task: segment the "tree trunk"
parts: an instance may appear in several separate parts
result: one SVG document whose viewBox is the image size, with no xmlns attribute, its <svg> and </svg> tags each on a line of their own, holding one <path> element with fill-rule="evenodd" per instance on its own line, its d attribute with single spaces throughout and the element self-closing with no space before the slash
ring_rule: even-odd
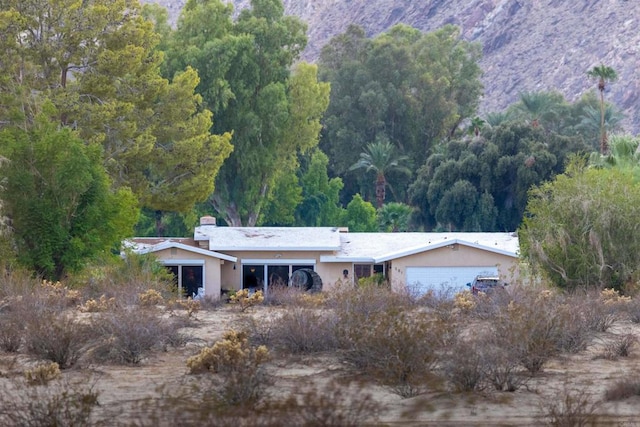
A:
<svg viewBox="0 0 640 427">
<path fill-rule="evenodd" d="M 383 206 L 386 195 L 386 190 L 385 192 L 386 184 L 386 180 L 383 174 L 378 174 L 376 181 L 376 200 L 377 208 L 381 208 Z"/>
<path fill-rule="evenodd" d="M 606 155 L 608 152 L 608 146 L 607 135 L 605 127 L 605 115 L 604 92 L 604 84 L 599 85 L 601 98 L 600 102 L 601 110 L 601 118 L 600 129 L 601 133 L 600 138 L 600 143 L 601 155 Z"/>
<path fill-rule="evenodd" d="M 164 225 L 162 221 L 163 217 L 163 212 L 160 210 L 156 210 L 155 213 L 156 237 L 164 237 L 164 234 L 165 230 Z"/>
</svg>

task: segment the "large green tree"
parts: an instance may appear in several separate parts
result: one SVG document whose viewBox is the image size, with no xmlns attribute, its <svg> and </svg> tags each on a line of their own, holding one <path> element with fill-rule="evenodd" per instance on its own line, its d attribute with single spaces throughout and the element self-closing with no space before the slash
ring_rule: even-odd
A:
<svg viewBox="0 0 640 427">
<path fill-rule="evenodd" d="M 97 144 L 86 144 L 70 128 L 62 127 L 40 115 L 36 117 L 33 126 L 27 131 L 15 128 L 0 130 L 0 150 L 7 159 L 0 169 L 4 184 L 0 193 L 3 201 L 3 212 L 10 219 L 12 240 L 19 262 L 46 278 L 56 280 L 83 267 L 85 263 L 102 253 L 117 247 L 123 238 L 131 235 L 138 213 L 135 196 L 127 189 L 122 188 L 116 192 L 112 191 L 110 182 L 102 164 L 101 149 Z"/>
<path fill-rule="evenodd" d="M 374 38 L 367 38 L 362 28 L 352 25 L 346 32 L 335 37 L 323 48 L 319 62 L 321 78 L 332 85 L 330 104 L 324 119 L 324 125 L 320 146 L 330 159 L 330 172 L 342 178 L 345 184 L 343 200 L 348 200 L 356 193 L 365 194 L 368 183 L 359 176 L 348 173 L 350 166 L 357 162 L 359 154 L 365 152 L 367 144 L 385 139 L 398 148 L 399 154 L 409 156 L 415 165 L 422 165 L 437 142 L 454 134 L 464 120 L 474 116 L 482 88 L 477 61 L 480 57 L 480 46 L 460 40 L 459 28 L 446 26 L 434 32 L 425 34 L 416 29 L 400 24 Z M 408 181 L 401 183 L 406 188 Z"/>
<path fill-rule="evenodd" d="M 11 113 L 1 118 L 7 125 L 28 126 L 43 99 L 50 99 L 57 108 L 59 123 L 77 129 L 77 135 L 88 144 L 98 143 L 102 148 L 104 164 L 115 186 L 131 188 L 144 206 L 157 210 L 187 210 L 197 201 L 205 199 L 213 190 L 213 180 L 223 161 L 231 151 L 230 134 L 219 136 L 210 134 L 212 114 L 203 107 L 200 96 L 193 92 L 200 79 L 194 69 L 179 69 L 167 79 L 159 74 L 163 56 L 156 48 L 159 40 L 152 23 L 141 16 L 138 2 L 134 0 L 1 0 L 0 31 L 5 49 L 0 62 L 13 64 L 4 70 L 9 76 L 2 88 L 3 96 L 13 98 Z"/>
<path fill-rule="evenodd" d="M 640 214 L 640 185 L 632 172 L 628 169 L 614 168 L 607 169 L 587 168 L 583 162 L 574 162 L 565 173 L 555 179 L 532 190 L 525 219 L 519 232 L 522 255 L 539 271 L 560 287 L 570 289 L 586 287 L 609 287 L 620 288 L 627 284 L 638 283 L 637 267 L 640 263 L 640 230 L 637 219 Z"/>
<path fill-rule="evenodd" d="M 198 91 L 216 116 L 214 130 L 218 132 L 233 132 L 234 151 L 224 164 L 216 180 L 216 187 L 210 198 L 211 204 L 230 226 L 252 226 L 258 224 L 264 204 L 271 199 L 277 183 L 292 182 L 292 175 L 297 168 L 297 155 L 317 145 L 320 128 L 320 118 L 328 105 L 329 85 L 317 82 L 317 67 L 303 63 L 293 64 L 306 44 L 305 25 L 295 17 L 285 16 L 281 0 L 253 0 L 249 9 L 242 10 L 236 20 L 232 21 L 232 8 L 218 0 L 189 0 L 180 16 L 177 29 L 169 41 L 167 53 L 168 72 L 190 65 L 199 71 L 201 78 Z M 278 217 L 290 216 L 296 208 L 291 206 L 291 213 L 279 212 Z"/>
<path fill-rule="evenodd" d="M 508 123 L 484 131 L 481 136 L 470 141 L 466 139 L 450 141 L 433 154 L 419 171 L 417 178 L 410 188 L 411 203 L 417 208 L 416 222 L 426 229 L 440 229 L 466 231 L 513 231 L 520 225 L 527 201 L 527 193 L 530 187 L 552 178 L 563 171 L 565 160 L 570 152 L 589 151 L 580 138 L 570 138 L 545 131 L 540 127 L 533 127 L 527 124 Z"/>
</svg>

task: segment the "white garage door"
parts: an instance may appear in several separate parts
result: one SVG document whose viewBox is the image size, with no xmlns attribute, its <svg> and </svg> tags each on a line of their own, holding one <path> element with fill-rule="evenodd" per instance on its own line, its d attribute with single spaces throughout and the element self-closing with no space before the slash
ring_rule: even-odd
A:
<svg viewBox="0 0 640 427">
<path fill-rule="evenodd" d="M 406 272 L 406 284 L 411 293 L 415 295 L 423 295 L 432 289 L 436 294 L 449 293 L 454 293 L 466 289 L 466 284 L 472 282 L 477 275 L 498 275 L 498 270 L 496 266 L 479 266 L 475 267 L 407 267 Z"/>
</svg>

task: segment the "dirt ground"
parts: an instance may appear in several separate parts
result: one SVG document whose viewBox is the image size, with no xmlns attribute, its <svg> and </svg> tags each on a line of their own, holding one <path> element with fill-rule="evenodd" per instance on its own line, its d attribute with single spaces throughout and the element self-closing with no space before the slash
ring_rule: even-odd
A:
<svg viewBox="0 0 640 427">
<path fill-rule="evenodd" d="M 604 402 L 604 391 L 618 380 L 640 376 L 640 345 L 633 348 L 630 357 L 608 360 L 596 357 L 608 339 L 616 334 L 632 333 L 640 338 L 640 326 L 629 322 L 619 322 L 606 333 L 601 333 L 587 350 L 577 354 L 554 359 L 546 365 L 543 372 L 530 380 L 526 386 L 514 392 L 487 391 L 471 393 L 454 393 L 440 390 L 405 399 L 366 378 L 355 378 L 352 373 L 334 354 L 325 354 L 274 359 L 268 364 L 268 370 L 276 379 L 267 392 L 273 395 L 284 395 L 300 386 L 320 388 L 333 379 L 342 380 L 354 378 L 349 390 L 354 401 L 368 395 L 375 403 L 377 414 L 372 414 L 363 425 L 398 426 L 542 426 L 551 405 L 562 402 L 567 395 L 575 396 L 579 394 L 586 396 L 598 421 L 596 425 L 640 426 L 640 397 L 633 397 L 617 402 Z M 232 305 L 213 310 L 197 312 L 192 326 L 183 330 L 193 339 L 184 347 L 154 354 L 135 366 L 89 365 L 85 364 L 63 372 L 63 377 L 93 382 L 99 401 L 95 414 L 97 419 L 107 419 L 106 425 L 126 425 L 131 414 L 128 410 L 134 402 L 158 398 L 162 386 L 169 387 L 182 381 L 189 375 L 185 359 L 197 353 L 202 346 L 211 344 L 222 337 L 225 331 L 239 324 L 244 316 L 252 316 L 258 320 L 270 315 L 270 307 L 255 307 L 248 313 L 241 313 Z M 18 376 L 35 361 L 23 355 L 16 355 L 0 354 L 0 381 L 8 381 Z M 347 406 L 354 402 L 344 401 Z"/>
</svg>

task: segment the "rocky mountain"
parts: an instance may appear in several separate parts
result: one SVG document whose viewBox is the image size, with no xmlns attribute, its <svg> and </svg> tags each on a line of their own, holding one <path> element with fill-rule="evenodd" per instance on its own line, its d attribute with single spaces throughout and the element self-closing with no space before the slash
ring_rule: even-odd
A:
<svg viewBox="0 0 640 427">
<path fill-rule="evenodd" d="M 480 64 L 484 72 L 485 95 L 481 104 L 481 112 L 498 111 L 517 100 L 520 93 L 529 91 L 558 90 L 570 101 L 574 101 L 587 91 L 596 90 L 596 82 L 585 75 L 589 69 L 602 63 L 618 71 L 619 80 L 609 85 L 607 97 L 626 113 L 625 130 L 636 134 L 640 133 L 640 41 L 640 1 L 635 0 L 291 0 L 284 0 L 286 13 L 298 16 L 308 24 L 309 43 L 303 58 L 314 62 L 323 46 L 334 35 L 344 32 L 349 24 L 359 24 L 372 36 L 384 31 L 396 24 L 403 23 L 425 31 L 431 31 L 445 24 L 459 25 L 465 40 L 481 42 L 484 54 Z M 145 0 L 157 2 L 168 8 L 174 23 L 185 0 Z M 250 5 L 250 0 L 233 0 L 236 11 Z"/>
</svg>

